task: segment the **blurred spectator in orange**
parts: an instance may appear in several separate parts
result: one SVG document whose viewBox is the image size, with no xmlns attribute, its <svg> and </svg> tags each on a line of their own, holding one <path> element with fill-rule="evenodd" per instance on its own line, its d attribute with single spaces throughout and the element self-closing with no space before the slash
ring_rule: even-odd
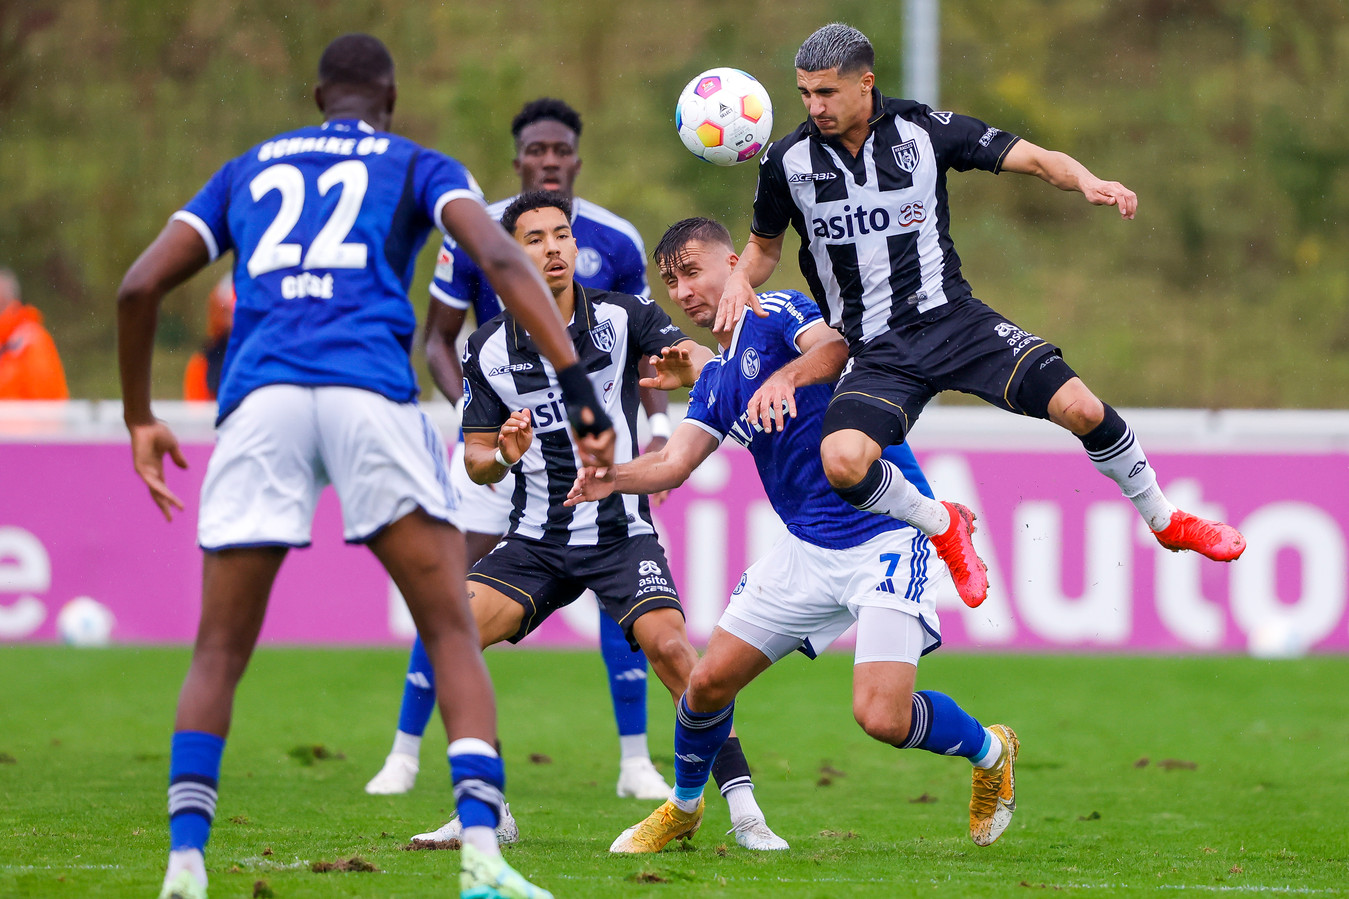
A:
<svg viewBox="0 0 1349 899">
<path fill-rule="evenodd" d="M 41 314 L 37 309 L 22 302 L 20 284 L 14 272 L 6 268 L 0 268 L 0 400 L 61 400 L 70 398 L 63 368 L 55 345 L 48 331 L 43 327 Z"/>
<path fill-rule="evenodd" d="M 208 298 L 207 340 L 203 347 L 190 358 L 185 372 L 183 392 L 184 399 L 190 401 L 214 401 L 217 395 L 223 362 L 231 331 L 236 297 L 230 275 L 226 275 L 213 289 Z"/>
</svg>

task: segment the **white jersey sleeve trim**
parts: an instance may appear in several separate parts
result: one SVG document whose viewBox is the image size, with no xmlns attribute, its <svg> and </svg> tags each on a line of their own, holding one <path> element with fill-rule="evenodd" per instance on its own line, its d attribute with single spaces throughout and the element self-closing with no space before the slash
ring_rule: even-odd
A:
<svg viewBox="0 0 1349 899">
<path fill-rule="evenodd" d="M 214 262 L 219 256 L 218 244 L 211 230 L 200 217 L 186 210 L 179 210 L 170 217 L 170 221 L 180 221 L 188 225 L 198 232 L 208 250 L 210 261 Z"/>
<path fill-rule="evenodd" d="M 691 417 L 686 416 L 681 423 L 687 423 L 699 428 L 715 438 L 719 443 L 727 436 L 710 425 Z"/>
<path fill-rule="evenodd" d="M 640 257 L 645 261 L 645 252 L 643 239 L 635 227 L 628 221 L 598 205 L 578 197 L 576 201 L 575 217 L 584 217 L 620 232 L 630 239 L 638 251 Z"/>
<path fill-rule="evenodd" d="M 803 352 L 800 345 L 800 339 L 804 333 L 817 325 L 821 325 L 828 327 L 827 323 L 822 319 L 816 319 L 800 326 L 793 335 L 793 345 L 799 354 Z"/>
<path fill-rule="evenodd" d="M 468 300 L 455 297 L 442 289 L 434 281 L 430 284 L 429 291 L 431 296 L 449 307 L 460 310 L 467 310 L 470 304 Z"/>
<path fill-rule="evenodd" d="M 485 205 L 482 196 L 475 191 L 468 189 L 455 189 L 442 194 L 437 200 L 434 206 L 434 220 L 436 227 L 447 237 L 451 236 L 445 228 L 442 218 L 443 208 L 450 201 L 461 198 L 470 198 L 481 205 Z"/>
</svg>

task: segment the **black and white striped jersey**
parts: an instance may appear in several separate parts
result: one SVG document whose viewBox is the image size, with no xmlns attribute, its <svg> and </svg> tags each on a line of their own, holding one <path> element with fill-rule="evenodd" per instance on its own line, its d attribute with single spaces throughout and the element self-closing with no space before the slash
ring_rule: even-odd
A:
<svg viewBox="0 0 1349 899">
<path fill-rule="evenodd" d="M 655 534 L 646 496 L 614 495 L 601 502 L 568 507 L 563 504 L 577 474 L 579 463 L 553 367 L 510 313 L 503 312 L 470 335 L 462 357 L 465 379 L 462 427 L 465 433 L 495 433 L 514 410 L 530 409 L 535 440 L 499 488 L 511 490 L 513 506 L 509 534 L 565 545 L 594 545 L 640 534 Z M 639 407 L 638 362 L 642 357 L 689 339 L 659 306 L 649 300 L 615 292 L 588 290 L 577 283 L 575 311 L 568 330 L 580 362 L 584 365 L 600 402 L 615 424 L 614 463 L 629 461 L 638 454 L 636 420 Z"/>
<path fill-rule="evenodd" d="M 817 302 L 826 309 L 830 324 L 841 330 L 854 351 L 863 344 L 939 306 L 971 297 L 971 289 L 961 274 L 960 261 L 950 237 L 946 171 L 978 168 L 996 173 L 1018 137 L 970 117 L 932 109 L 914 101 L 884 98 L 876 91 L 868 138 L 855 159 L 837 140 L 823 137 L 810 119 L 791 134 L 773 143 L 761 159 L 752 226 L 754 234 L 772 239 L 792 225 L 801 237 L 800 267 Z"/>
</svg>

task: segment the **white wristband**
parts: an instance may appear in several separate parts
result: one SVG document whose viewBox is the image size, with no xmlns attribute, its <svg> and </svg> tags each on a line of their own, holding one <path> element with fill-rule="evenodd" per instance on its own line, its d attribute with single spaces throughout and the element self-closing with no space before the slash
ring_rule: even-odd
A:
<svg viewBox="0 0 1349 899">
<path fill-rule="evenodd" d="M 494 459 L 498 464 L 509 469 L 515 464 L 507 460 L 504 456 L 499 446 L 495 452 Z"/>
<path fill-rule="evenodd" d="M 652 438 L 663 438 L 667 439 L 672 435 L 671 426 L 669 418 L 666 413 L 660 412 L 648 416 L 648 425 Z"/>
</svg>

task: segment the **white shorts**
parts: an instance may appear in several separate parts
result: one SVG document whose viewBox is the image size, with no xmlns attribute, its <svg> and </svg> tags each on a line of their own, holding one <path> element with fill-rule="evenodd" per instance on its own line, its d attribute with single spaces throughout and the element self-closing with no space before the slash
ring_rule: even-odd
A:
<svg viewBox="0 0 1349 899">
<path fill-rule="evenodd" d="M 492 535 L 503 535 L 509 530 L 511 513 L 513 509 L 512 490 L 516 479 L 510 475 L 497 484 L 482 485 L 470 480 L 464 461 L 465 444 L 461 441 L 456 445 L 450 465 L 451 482 L 458 494 L 459 502 L 451 520 L 461 531 Z"/>
<path fill-rule="evenodd" d="M 294 385 L 271 385 L 251 392 L 220 426 L 202 488 L 197 542 L 206 550 L 253 546 L 307 546 L 311 539 L 312 519 L 320 492 L 330 482 L 336 490 L 342 509 L 345 540 L 362 543 L 419 506 L 434 518 L 452 522 L 456 502 L 442 437 L 416 403 L 397 403 L 371 391 L 345 387 L 305 387 Z"/>
<path fill-rule="evenodd" d="M 920 626 L 918 645 L 906 647 L 896 642 L 894 653 L 885 654 L 859 630 L 857 661 L 917 661 L 917 657 L 941 645 L 940 628 L 932 588 L 935 579 L 947 576 L 929 542 L 913 528 L 888 531 L 848 550 L 817 547 L 789 533 L 780 538 L 770 551 L 745 572 L 717 626 L 761 650 L 774 663 L 799 648 L 813 659 L 858 620 L 863 608 L 889 609 L 905 614 Z M 878 622 L 894 616 L 874 618 Z"/>
</svg>

